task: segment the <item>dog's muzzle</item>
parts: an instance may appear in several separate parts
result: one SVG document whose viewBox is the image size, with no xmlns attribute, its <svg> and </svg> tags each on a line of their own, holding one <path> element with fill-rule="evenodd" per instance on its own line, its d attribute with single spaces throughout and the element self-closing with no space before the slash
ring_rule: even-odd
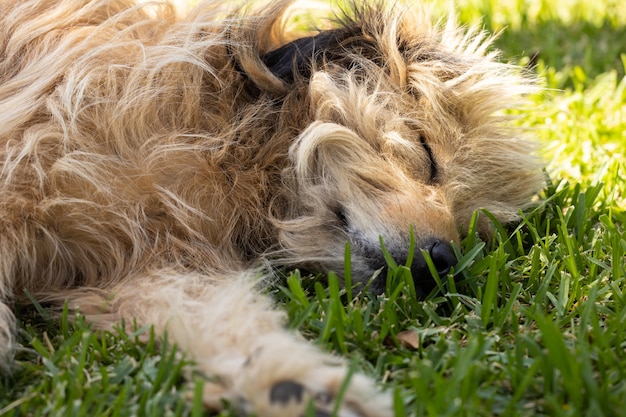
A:
<svg viewBox="0 0 626 417">
<path fill-rule="evenodd" d="M 417 295 L 421 297 L 426 295 L 435 288 L 436 282 L 431 273 L 425 258 L 422 253 L 423 250 L 429 254 L 436 271 L 439 277 L 445 277 L 457 263 L 457 258 L 451 244 L 441 239 L 432 238 L 421 245 L 420 250 L 415 251 L 411 266 L 411 271 L 416 290 Z M 378 269 L 383 269 L 380 274 L 374 281 L 371 287 L 371 291 L 376 294 L 382 294 L 385 290 L 387 274 L 387 264 L 382 253 L 375 257 L 368 257 L 371 267 Z M 396 252 L 392 252 L 391 254 L 398 265 L 406 264 L 407 260 L 407 254 L 402 255 Z"/>
</svg>

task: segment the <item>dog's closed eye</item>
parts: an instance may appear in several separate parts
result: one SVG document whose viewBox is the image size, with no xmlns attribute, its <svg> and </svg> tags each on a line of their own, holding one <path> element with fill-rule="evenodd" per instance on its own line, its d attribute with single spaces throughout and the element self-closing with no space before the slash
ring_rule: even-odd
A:
<svg viewBox="0 0 626 417">
<path fill-rule="evenodd" d="M 423 135 L 420 135 L 420 142 L 428 157 L 430 165 L 430 174 L 429 180 L 432 184 L 437 181 L 438 170 L 438 166 L 431 147 L 426 140 Z"/>
<path fill-rule="evenodd" d="M 426 158 L 420 160 L 424 161 L 419 168 L 420 173 L 419 178 L 423 178 L 427 175 L 428 177 L 427 181 L 430 183 L 435 183 L 438 181 L 439 169 L 438 163 L 432 148 L 422 130 L 417 123 L 410 121 L 405 121 L 405 126 L 409 129 L 407 137 L 411 137 L 411 142 L 416 144 L 419 143 L 424 152 Z"/>
</svg>

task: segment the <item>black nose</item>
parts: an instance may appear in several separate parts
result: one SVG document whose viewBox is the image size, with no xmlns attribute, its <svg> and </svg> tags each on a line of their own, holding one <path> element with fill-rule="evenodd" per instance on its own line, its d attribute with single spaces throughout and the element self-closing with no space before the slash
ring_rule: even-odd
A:
<svg viewBox="0 0 626 417">
<path fill-rule="evenodd" d="M 437 239 L 431 239 L 423 244 L 421 249 L 427 251 L 440 278 L 448 274 L 453 266 L 457 264 L 457 258 L 451 245 L 443 240 Z M 411 268 L 413 279 L 417 287 L 421 288 L 424 292 L 432 290 L 436 284 L 425 260 L 421 253 L 416 251 L 414 259 Z"/>
<path fill-rule="evenodd" d="M 457 259 L 453 249 L 449 243 L 436 239 L 435 239 L 427 243 L 429 244 L 423 248 L 428 251 L 432 260 L 436 270 L 441 277 L 448 274 L 453 266 L 457 264 Z"/>
</svg>

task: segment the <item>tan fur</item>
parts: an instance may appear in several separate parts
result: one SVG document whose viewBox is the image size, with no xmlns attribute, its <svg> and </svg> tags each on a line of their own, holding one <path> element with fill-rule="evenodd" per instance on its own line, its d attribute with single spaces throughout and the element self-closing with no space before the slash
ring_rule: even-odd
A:
<svg viewBox="0 0 626 417">
<path fill-rule="evenodd" d="M 516 68 L 496 62 L 483 33 L 433 25 L 423 12 L 402 7 L 357 6 L 333 25 L 353 30 L 326 60 L 317 60 L 309 74 L 283 79 L 265 65 L 261 56 L 302 35 L 286 29 L 294 8 L 284 1 L 237 8 L 218 1 L 202 2 L 187 15 L 164 4 L 135 5 L 131 0 L 1 0 L 0 5 L 0 301 L 0 354 L 6 359 L 12 345 L 13 316 L 6 303 L 24 299 L 23 288 L 43 300 L 68 301 L 104 328 L 124 318 L 165 331 L 197 360 L 199 368 L 220 378 L 220 388 L 207 391 L 207 402 L 218 404 L 216 398 L 245 399 L 239 406 L 262 415 L 300 415 L 303 404 L 272 404 L 267 394 L 278 381 L 299 381 L 322 410 L 321 393 L 335 394 L 346 371 L 342 364 L 282 330 L 283 318 L 253 286 L 263 265 L 342 271 L 344 242 L 351 240 L 356 281 L 366 283 L 375 271 L 368 256 L 381 235 L 393 254 L 407 252 L 411 225 L 419 245 L 432 238 L 456 242 L 477 209 L 485 208 L 502 222 L 512 221 L 541 186 L 541 175 L 530 141 L 506 125 L 503 110 L 521 105 L 520 97 L 535 88 Z M 387 397 L 373 395 L 373 387 L 360 375 L 353 381 L 342 408 L 344 415 L 390 415 Z M 489 234 L 489 224 L 481 219 L 481 233 Z"/>
</svg>

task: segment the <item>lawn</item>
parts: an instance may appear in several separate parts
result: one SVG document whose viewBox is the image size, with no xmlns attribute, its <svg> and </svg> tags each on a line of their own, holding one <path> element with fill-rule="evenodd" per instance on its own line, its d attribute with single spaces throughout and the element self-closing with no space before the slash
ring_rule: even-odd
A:
<svg viewBox="0 0 626 417">
<path fill-rule="evenodd" d="M 465 0 L 458 8 L 460 21 L 503 32 L 496 43 L 504 59 L 524 65 L 535 55 L 537 73 L 547 89 L 535 97 L 532 111 L 522 115 L 519 122 L 532 129 L 540 139 L 550 181 L 537 208 L 525 214 L 521 223 L 498 228 L 493 240 L 482 243 L 473 232 L 461 243 L 461 259 L 455 270 L 461 278 L 455 282 L 450 278 L 424 301 L 416 301 L 402 266 L 391 271 L 387 294 L 377 298 L 366 294 L 354 298 L 340 289 L 332 275 L 327 284 L 295 273 L 270 291 L 289 313 L 291 326 L 316 343 L 347 358 L 357 368 L 377 379 L 394 397 L 397 416 L 622 416 L 626 411 L 626 179 L 626 4 L 623 0 L 524 0 Z M 203 379 L 189 373 L 189 364 L 170 347 L 156 342 L 136 343 L 137 335 L 151 330 L 139 328 L 135 334 L 94 333 L 83 319 L 67 311 L 61 320 L 49 318 L 45 309 L 25 308 L 20 314 L 18 366 L 12 376 L 0 377 L 0 415 L 17 416 L 179 416 L 205 416 L 199 397 Z M 437 10 L 445 10 L 448 2 L 442 1 Z M 235 415 L 227 410 L 221 416 Z"/>
</svg>

